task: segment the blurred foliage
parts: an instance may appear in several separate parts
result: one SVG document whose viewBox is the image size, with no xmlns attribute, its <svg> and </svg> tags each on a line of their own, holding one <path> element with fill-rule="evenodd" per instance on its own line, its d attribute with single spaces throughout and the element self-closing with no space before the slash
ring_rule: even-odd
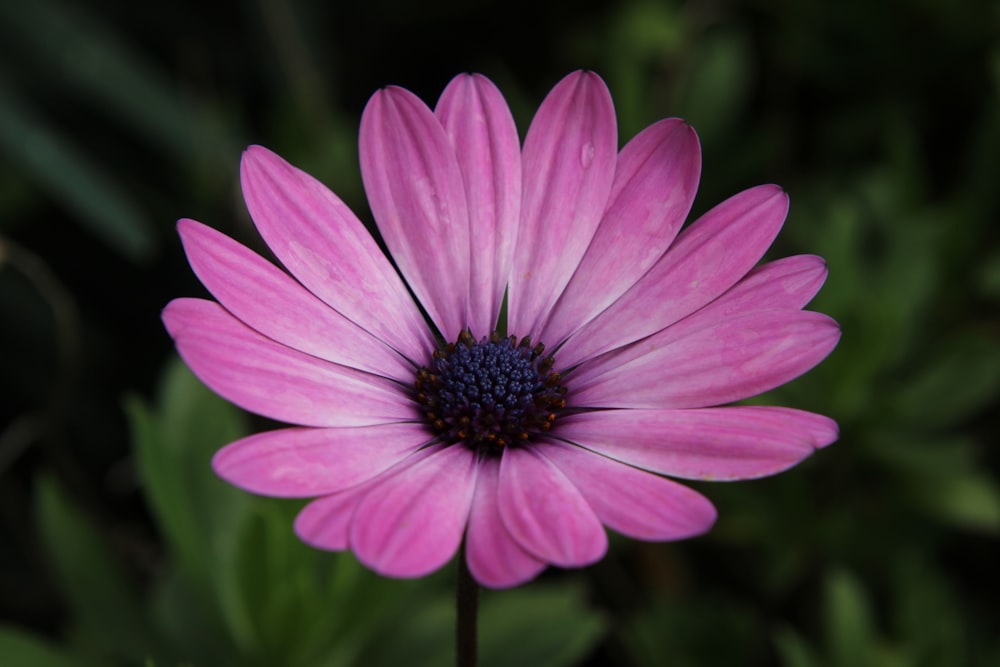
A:
<svg viewBox="0 0 1000 667">
<path fill-rule="evenodd" d="M 171 361 L 155 408 L 132 396 L 126 400 L 140 470 L 149 483 L 145 490 L 150 509 L 163 533 L 163 556 L 145 587 L 137 586 L 90 520 L 52 478 L 37 479 L 34 513 L 53 575 L 66 598 L 70 614 L 66 632 L 76 650 L 72 658 L 9 626 L 0 632 L 0 649 L 6 640 L 5 666 L 77 664 L 73 660 L 91 660 L 94 664 L 347 666 L 352 665 L 440 665 L 454 662 L 454 610 L 447 572 L 412 581 L 385 580 L 362 567 L 348 554 L 330 554 L 308 548 L 292 534 L 293 503 L 251 497 L 213 477 L 209 459 L 220 446 L 247 433 L 243 414 L 202 386 L 178 359 Z M 531 664 L 570 665 L 593 649 L 605 626 L 573 583 L 552 583 L 485 598 L 481 612 L 484 665 Z"/>
<path fill-rule="evenodd" d="M 651 545 L 616 539 L 606 560 L 583 572 L 550 572 L 528 587 L 482 595 L 482 664 L 779 665 L 787 667 L 1000 665 L 1000 585 L 994 567 L 1000 555 L 1000 276 L 1000 5 L 987 1 L 647 0 L 578 3 L 572 12 L 555 2 L 367 2 L 121 3 L 113 0 L 0 2 L 0 343 L 6 351 L 0 382 L 0 663 L 6 665 L 439 665 L 452 659 L 449 570 L 418 581 L 381 580 L 347 556 L 314 552 L 295 540 L 289 524 L 298 504 L 250 497 L 214 479 L 208 461 L 218 446 L 261 426 L 203 389 L 173 358 L 158 312 L 173 296 L 201 294 L 173 232 L 173 220 L 190 214 L 258 248 L 237 191 L 238 150 L 249 142 L 264 143 L 331 185 L 364 219 L 367 215 L 357 165 L 357 119 L 373 89 L 401 83 L 431 102 L 456 71 L 483 71 L 505 91 L 523 133 L 540 98 L 566 72 L 583 66 L 602 73 L 614 95 L 623 141 L 660 117 L 682 115 L 698 130 L 705 156 L 697 213 L 744 187 L 774 180 L 790 192 L 793 208 L 773 255 L 812 252 L 827 259 L 831 277 L 812 307 L 837 317 L 845 333 L 838 350 L 814 372 L 760 399 L 834 415 L 842 440 L 792 471 L 765 481 L 698 486 L 720 507 L 720 521 L 710 536 L 680 544 Z"/>
</svg>

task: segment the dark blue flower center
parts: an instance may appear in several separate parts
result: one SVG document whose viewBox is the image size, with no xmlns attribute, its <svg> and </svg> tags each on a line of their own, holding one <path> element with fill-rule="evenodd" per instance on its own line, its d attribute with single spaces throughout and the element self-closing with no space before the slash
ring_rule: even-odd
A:
<svg viewBox="0 0 1000 667">
<path fill-rule="evenodd" d="M 526 442 L 534 435 L 548 431 L 560 410 L 565 407 L 565 388 L 561 386 L 559 374 L 552 370 L 554 359 L 543 355 L 544 345 L 532 345 L 529 337 L 518 342 L 514 336 L 505 338 L 495 334 L 478 342 L 465 330 L 456 343 L 447 345 L 435 352 L 431 366 L 419 369 L 415 383 L 417 399 L 431 428 L 446 442 L 461 443 L 481 451 L 496 453 L 506 447 Z"/>
</svg>

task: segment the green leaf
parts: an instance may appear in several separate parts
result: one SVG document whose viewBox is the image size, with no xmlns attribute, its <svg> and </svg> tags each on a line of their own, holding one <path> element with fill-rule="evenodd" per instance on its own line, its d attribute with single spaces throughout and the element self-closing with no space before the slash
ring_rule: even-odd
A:
<svg viewBox="0 0 1000 667">
<path fill-rule="evenodd" d="M 392 642 L 374 642 L 365 653 L 362 664 L 373 667 L 394 667 L 401 664 L 410 667 L 435 667 L 439 665 L 450 665 L 455 663 L 454 636 L 455 620 L 453 600 L 449 596 L 440 595 L 432 598 L 428 597 L 414 605 L 405 620 L 391 630 Z M 484 656 L 480 646 L 480 659 Z"/>
<path fill-rule="evenodd" d="M 211 458 L 219 448 L 245 435 L 247 431 L 243 413 L 205 387 L 177 357 L 167 365 L 160 390 L 157 409 L 150 408 L 137 397 L 128 397 L 125 403 L 145 494 L 179 565 L 198 582 L 208 585 L 213 562 L 226 559 L 233 548 L 241 517 L 247 510 L 249 496 L 218 479 L 211 468 Z"/>
<path fill-rule="evenodd" d="M 292 526 L 301 501 L 259 498 L 224 483 L 212 471 L 211 458 L 218 449 L 246 434 L 243 413 L 204 387 L 177 358 L 168 363 L 154 408 L 133 396 L 126 401 L 145 492 L 166 539 L 176 570 L 158 585 L 155 600 L 156 617 L 183 655 L 204 664 L 283 665 L 290 667 L 335 667 L 361 663 L 357 659 L 365 647 L 387 632 L 395 632 L 394 624 L 408 623 L 413 610 L 424 607 L 422 592 L 436 592 L 434 577 L 402 582 L 381 578 L 358 565 L 349 555 L 336 555 L 309 548 L 295 536 Z"/>
<path fill-rule="evenodd" d="M 828 575 L 826 582 L 825 612 L 826 630 L 826 645 L 833 667 L 862 667 L 875 664 L 873 660 L 876 637 L 873 615 L 870 602 L 859 580 L 851 574 L 842 570 L 836 570 Z"/>
<path fill-rule="evenodd" d="M 908 423 L 918 426 L 941 427 L 957 423 L 985 410 L 1000 392 L 1000 347 L 994 337 L 966 333 L 951 338 L 939 345 L 937 354 L 921 364 L 916 374 L 894 395 L 897 409 Z"/>
<path fill-rule="evenodd" d="M 601 615 L 588 606 L 581 588 L 573 585 L 536 586 L 486 593 L 482 596 L 479 624 L 479 646 L 480 664 L 484 667 L 515 665 L 545 665 L 556 667 L 578 664 L 595 646 L 605 633 L 606 624 Z"/>
<path fill-rule="evenodd" d="M 895 631 L 916 665 L 972 665 L 968 633 L 970 626 L 967 615 L 975 612 L 964 607 L 953 584 L 942 570 L 928 562 L 927 554 L 902 551 L 895 556 L 892 573 L 893 595 L 892 619 Z"/>
<path fill-rule="evenodd" d="M 924 483 L 923 478 L 930 477 L 960 475 L 976 469 L 977 463 L 977 443 L 974 439 L 957 435 L 935 439 L 926 439 L 903 431 L 887 429 L 883 430 L 871 429 L 867 439 L 870 444 L 863 452 L 865 456 L 870 456 L 881 465 L 893 468 L 900 474 L 919 478 L 920 485 Z"/>
<path fill-rule="evenodd" d="M 1000 533 L 1000 487 L 990 475 L 979 472 L 971 471 L 962 474 L 932 477 L 926 480 L 921 493 L 915 494 L 917 501 L 930 513 L 955 525 L 965 528 L 995 535 Z"/>
<path fill-rule="evenodd" d="M 746 104 L 754 76 L 749 38 L 742 28 L 727 27 L 706 31 L 697 43 L 693 54 L 694 62 L 686 77 L 676 108 L 672 111 L 694 125 L 705 142 L 719 141 L 726 136 Z"/>
<path fill-rule="evenodd" d="M 149 596 L 150 614 L 159 632 L 169 640 L 173 652 L 172 659 L 163 661 L 164 667 L 179 665 L 235 665 L 238 654 L 231 636 L 221 616 L 217 602 L 207 598 L 211 591 L 194 585 L 190 578 L 176 568 L 172 568 L 156 581 Z"/>
<path fill-rule="evenodd" d="M 449 609 L 452 605 L 452 573 L 448 567 L 437 573 L 414 580 L 395 580 L 379 576 L 362 565 L 349 553 L 323 554 L 332 564 L 328 584 L 319 590 L 316 607 L 324 613 L 314 613 L 311 631 L 302 639 L 319 647 L 326 646 L 326 658 L 339 664 L 392 665 L 400 663 L 388 658 L 379 664 L 373 657 L 386 644 L 381 637 L 400 634 L 418 618 L 435 619 L 437 604 Z M 425 630 L 411 633 L 418 646 L 401 642 L 392 645 L 403 651 L 401 658 L 407 664 L 427 642 L 427 637 L 435 633 Z M 447 630 L 440 640 L 449 648 L 454 642 L 452 623 L 449 619 Z M 431 651 L 437 650 L 432 641 Z M 316 655 L 324 654 L 318 648 Z"/>
<path fill-rule="evenodd" d="M 962 528 L 993 534 L 1000 533 L 1000 488 L 994 478 L 983 470 L 979 460 L 980 443 L 972 438 L 956 436 L 934 440 L 924 440 L 905 434 L 888 432 L 873 434 L 867 454 L 894 471 L 902 479 L 902 494 L 912 506 L 937 519 Z"/>
<path fill-rule="evenodd" d="M 239 642 L 250 633 L 246 611 L 230 591 L 228 574 L 239 548 L 238 537 L 249 515 L 252 496 L 217 479 L 210 465 L 216 450 L 246 434 L 245 414 L 206 388 L 176 356 L 165 367 L 156 408 L 148 406 L 136 396 L 127 397 L 125 403 L 144 493 L 164 535 L 174 567 L 180 571 L 158 593 L 156 606 L 161 622 L 175 631 L 174 640 L 191 653 L 218 649 L 184 628 L 195 618 L 199 626 L 220 634 L 227 627 L 230 640 L 218 640 L 224 647 Z"/>
<path fill-rule="evenodd" d="M 556 667 L 578 664 L 594 647 L 604 634 L 606 624 L 598 613 L 589 608 L 579 587 L 570 585 L 548 585 L 506 590 L 481 592 L 478 625 L 478 656 L 481 667 L 520 665 Z M 389 667 L 404 664 L 408 667 L 433 667 L 454 663 L 455 623 L 453 591 L 424 598 L 413 601 L 404 618 L 390 630 L 394 641 L 377 643 L 366 653 L 363 664 Z"/>
<path fill-rule="evenodd" d="M 91 663 L 82 660 L 64 651 L 58 647 L 40 638 L 19 629 L 8 626 L 0 626 L 0 654 L 3 658 L 4 667 L 90 667 Z"/>
<path fill-rule="evenodd" d="M 673 62 L 685 49 L 685 33 L 688 29 L 686 13 L 665 3 L 622 3 L 611 25 L 608 41 L 604 46 L 594 40 L 580 40 L 580 49 L 596 51 L 587 58 L 607 60 L 604 70 L 613 93 L 621 137 L 632 137 L 648 124 L 652 110 L 661 100 L 655 99 L 669 87 L 649 75 L 651 69 Z"/>
<path fill-rule="evenodd" d="M 823 663 L 816 654 L 815 649 L 811 646 L 794 630 L 790 627 L 783 627 L 776 632 L 774 636 L 775 647 L 782 663 L 786 667 L 822 667 Z"/>
<path fill-rule="evenodd" d="M 1000 301 L 1000 252 L 994 252 L 987 257 L 983 261 L 977 272 L 976 276 L 979 290 L 983 295 L 996 301 Z"/>
<path fill-rule="evenodd" d="M 675 667 L 700 667 L 704 665 L 727 665 L 756 664 L 753 656 L 765 647 L 758 622 L 759 610 L 747 607 L 733 599 L 710 591 L 684 592 L 662 589 L 649 597 L 650 602 L 623 622 L 617 623 L 617 638 L 629 656 L 627 664 L 645 667 L 660 667 L 664 665 Z M 726 637 L 726 641 L 720 642 L 718 637 Z"/>
<path fill-rule="evenodd" d="M 99 652 L 118 657 L 138 661 L 157 651 L 157 644 L 135 590 L 123 577 L 117 560 L 97 533 L 86 515 L 75 506 L 54 481 L 41 476 L 36 483 L 35 511 L 40 533 L 50 559 L 50 564 L 73 612 L 73 619 L 80 627 L 83 634 Z"/>
</svg>

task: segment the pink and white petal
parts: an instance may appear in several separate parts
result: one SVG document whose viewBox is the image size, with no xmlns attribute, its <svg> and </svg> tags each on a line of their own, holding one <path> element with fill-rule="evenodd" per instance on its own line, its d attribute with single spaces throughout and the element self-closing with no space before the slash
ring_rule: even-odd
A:
<svg viewBox="0 0 1000 667">
<path fill-rule="evenodd" d="M 413 374 L 413 366 L 384 343 L 327 305 L 278 268 L 252 251 L 222 233 L 195 221 L 185 219 L 178 222 L 178 230 L 192 268 L 202 282 L 230 313 L 261 334 L 290 347 L 335 363 L 408 382 Z"/>
<path fill-rule="evenodd" d="M 164 309 L 163 320 L 181 356 L 199 379 L 215 392 L 244 409 L 278 420 L 306 426 L 359 426 L 417 420 L 418 412 L 398 384 L 384 378 L 327 362 L 282 345 L 249 328 L 215 302 L 199 299 L 174 299 Z"/>
<path fill-rule="evenodd" d="M 480 584 L 493 588 L 507 588 L 521 584 L 534 578 L 545 568 L 546 564 L 523 549 L 513 539 L 504 526 L 499 509 L 498 487 L 500 460 L 494 457 L 486 457 L 481 461 L 466 536 L 466 553 L 470 572 Z"/>
<path fill-rule="evenodd" d="M 462 539 L 475 490 L 477 466 L 475 453 L 463 446 L 452 446 L 434 450 L 425 458 L 377 482 L 359 503 L 355 511 L 350 532 L 351 548 L 362 563 L 380 574 L 396 577 L 419 577 L 440 568 L 455 554 Z"/>
<path fill-rule="evenodd" d="M 521 180 L 521 154 L 518 133 L 510 110 L 500 92 L 490 80 L 480 74 L 465 74 L 455 77 L 445 89 L 434 111 L 455 149 L 468 203 L 471 255 L 468 325 L 476 337 L 489 334 L 495 328 L 512 263 L 520 216 Z"/>
<path fill-rule="evenodd" d="M 679 119 L 666 119 L 648 127 L 630 141 L 620 152 L 608 208 L 580 264 L 552 312 L 542 335 L 547 344 L 555 346 L 620 297 L 656 263 L 674 240 L 691 208 L 700 176 L 701 156 L 697 135 L 691 127 Z"/>
<path fill-rule="evenodd" d="M 432 438 L 421 424 L 399 423 L 360 427 L 326 428 L 292 428 L 258 433 L 233 442 L 217 452 L 213 459 L 213 468 L 221 478 L 245 490 L 262 495 L 284 497 L 313 497 L 334 493 L 371 479 L 425 445 Z"/>
<path fill-rule="evenodd" d="M 779 187 L 768 185 L 749 189 L 732 197 L 708 212 L 680 234 L 671 248 L 656 265 L 616 302 L 575 333 L 560 351 L 560 362 L 566 366 L 572 366 L 612 349 L 646 337 L 682 319 L 709 303 L 734 285 L 759 261 L 780 230 L 788 210 L 788 197 Z"/>
<path fill-rule="evenodd" d="M 651 410 L 635 409 L 588 412 L 568 416 L 559 421 L 559 435 L 581 446 L 617 460 L 655 472 L 681 478 L 717 481 L 758 478 L 778 473 L 795 465 L 818 449 L 833 443 L 839 434 L 836 422 L 824 416 L 791 408 L 764 406 L 730 406 L 714 408 L 672 410 Z"/>
<path fill-rule="evenodd" d="M 608 202 L 617 161 L 617 127 L 611 96 L 604 82 L 595 73 L 579 71 L 564 77 L 546 97 L 535 116 L 525 138 L 523 153 L 523 189 L 521 221 L 510 284 L 509 330 L 538 338 L 546 316 L 574 272 L 592 239 Z"/>
<path fill-rule="evenodd" d="M 661 347 L 699 331 L 736 317 L 744 317 L 758 311 L 771 310 L 800 309 L 809 302 L 825 281 L 827 270 L 825 262 L 817 256 L 804 255 L 780 259 L 757 267 L 720 297 L 691 315 L 637 344 L 624 347 L 603 356 L 584 363 L 580 368 L 579 377 L 595 377 L 610 365 L 621 365 L 646 354 L 649 349 Z"/>
<path fill-rule="evenodd" d="M 446 340 L 455 340 L 467 321 L 470 256 L 468 205 L 456 154 L 439 121 L 422 101 L 410 92 L 397 87 L 388 87 L 374 93 L 363 112 L 360 128 L 360 162 L 362 177 L 376 223 L 390 252 L 413 291 Z"/>
<path fill-rule="evenodd" d="M 690 317 L 679 323 L 678 327 L 698 318 L 706 322 L 712 319 L 721 320 L 756 310 L 801 309 L 813 298 L 825 282 L 828 272 L 825 261 L 820 257 L 813 255 L 800 255 L 778 259 L 757 267 L 729 290 L 713 302 Z"/>
<path fill-rule="evenodd" d="M 356 508 L 369 485 L 361 485 L 330 495 L 319 498 L 306 505 L 298 514 L 294 523 L 294 531 L 301 540 L 314 548 L 332 551 L 343 551 L 350 548 L 349 536 L 351 523 Z"/>
<path fill-rule="evenodd" d="M 800 309 L 810 301 L 825 280 L 827 273 L 826 263 L 820 258 L 810 254 L 780 259 L 757 267 L 727 292 L 702 309 L 639 343 L 628 345 L 585 362 L 569 373 L 579 385 L 587 384 L 609 370 L 625 364 L 671 342 L 724 320 L 765 309 Z"/>
<path fill-rule="evenodd" d="M 580 491 L 603 524 L 620 533 L 636 539 L 658 541 L 686 539 L 707 532 L 715 522 L 717 515 L 715 508 L 705 497 L 690 488 L 668 479 L 624 464 L 579 447 L 562 443 L 554 443 L 538 450 L 563 472 Z"/>
<path fill-rule="evenodd" d="M 790 381 L 814 367 L 832 351 L 841 336 L 835 321 L 824 315 L 808 311 L 775 310 L 755 312 L 692 331 L 680 338 L 656 337 L 638 343 L 633 349 L 647 352 L 621 364 L 603 363 L 600 373 L 583 372 L 572 377 L 570 401 L 576 407 L 611 408 L 697 408 L 723 404 L 751 397 Z"/>
<path fill-rule="evenodd" d="M 552 463 L 532 448 L 508 448 L 503 453 L 499 474 L 498 497 L 501 518 L 510 535 L 526 550 L 539 559 L 563 567 L 581 567 L 598 561 L 607 550 L 607 535 L 593 510 L 573 483 Z"/>
<path fill-rule="evenodd" d="M 413 453 L 386 471 L 367 481 L 347 489 L 318 499 L 310 503 L 300 512 L 295 521 L 295 533 L 306 543 L 316 548 L 334 551 L 339 551 L 351 548 L 350 538 L 351 526 L 356 508 L 367 494 L 381 483 L 392 478 L 393 475 L 423 460 L 433 453 L 432 449 L 424 448 Z"/>
<path fill-rule="evenodd" d="M 244 195 L 251 217 L 268 246 L 282 263 L 305 287 L 339 313 L 419 364 L 424 364 L 436 344 L 420 312 L 403 283 L 366 228 L 339 198 L 317 180 L 292 166 L 275 154 L 260 146 L 250 146 L 245 153 L 240 167 Z"/>
</svg>

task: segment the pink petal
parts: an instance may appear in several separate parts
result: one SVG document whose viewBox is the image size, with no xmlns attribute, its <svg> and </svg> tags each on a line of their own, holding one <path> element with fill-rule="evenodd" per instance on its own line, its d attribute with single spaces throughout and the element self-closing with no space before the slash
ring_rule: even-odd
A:
<svg viewBox="0 0 1000 667">
<path fill-rule="evenodd" d="M 684 321 L 685 325 L 696 318 L 707 321 L 724 319 L 754 310 L 785 309 L 801 309 L 812 299 L 822 286 L 828 273 L 825 261 L 816 255 L 799 255 L 776 260 L 757 267 L 723 295 Z"/>
<path fill-rule="evenodd" d="M 569 280 L 592 239 L 607 204 L 613 180 L 617 155 L 617 129 L 612 100 L 604 82 L 593 72 L 576 72 L 564 78 L 543 101 L 527 133 L 523 151 L 523 180 L 522 217 L 510 286 L 509 330 L 521 336 L 529 334 L 537 338 L 547 314 Z"/>
<path fill-rule="evenodd" d="M 229 444 L 218 452 L 213 459 L 213 466 L 218 476 L 239 487 L 257 494 L 285 497 L 313 497 L 336 492 L 367 480 L 387 469 L 427 443 L 432 438 L 421 424 L 403 423 L 361 427 L 327 428 L 294 428 L 258 433 Z"/>
<path fill-rule="evenodd" d="M 477 337 L 494 331 L 510 272 L 520 213 L 521 181 L 521 158 L 519 137 L 510 110 L 496 86 L 485 77 L 477 75 L 459 75 L 446 87 L 434 111 L 454 147 L 465 188 L 469 212 L 471 254 L 468 325 Z"/>
<path fill-rule="evenodd" d="M 581 413 L 568 416 L 558 422 L 559 436 L 617 460 L 656 472 L 687 479 L 728 480 L 757 478 L 777 473 L 793 466 L 816 450 L 834 442 L 838 436 L 837 424 L 827 417 L 790 408 L 759 406 L 732 406 L 728 407 L 676 410 L 613 410 Z"/>
<path fill-rule="evenodd" d="M 593 317 L 609 306 L 647 272 L 668 248 L 681 228 L 694 199 L 701 168 L 701 156 L 697 136 L 692 128 L 679 119 L 667 119 L 650 126 L 630 141 L 620 153 L 608 209 L 584 257 L 554 309 L 541 337 L 548 345 L 555 346 Z"/>
<path fill-rule="evenodd" d="M 676 337 L 660 336 L 636 344 L 630 361 L 618 364 L 603 363 L 601 373 L 587 372 L 582 367 L 580 376 L 571 376 L 569 402 L 576 407 L 613 408 L 691 408 L 718 405 L 748 398 L 785 383 L 806 372 L 825 358 L 836 345 L 841 333 L 835 321 L 824 315 L 807 311 L 776 310 L 755 312 L 691 331 L 679 325 Z"/>
<path fill-rule="evenodd" d="M 404 381 L 412 380 L 414 367 L 379 340 L 331 308 L 282 271 L 247 248 L 221 233 L 193 220 L 180 220 L 177 226 L 190 263 L 198 277 L 227 310 L 256 331 L 285 345 L 326 360 Z"/>
<path fill-rule="evenodd" d="M 712 209 L 682 233 L 664 257 L 614 304 L 574 334 L 560 351 L 559 362 L 566 367 L 657 332 L 709 303 L 731 287 L 758 262 L 779 231 L 788 209 L 788 196 L 776 186 L 761 186 L 740 193 Z"/>
<path fill-rule="evenodd" d="M 362 563 L 380 574 L 397 577 L 419 577 L 440 568 L 455 554 L 461 541 L 469 514 L 476 482 L 476 455 L 463 445 L 440 448 L 423 459 L 378 482 L 364 497 L 356 507 L 350 533 L 351 548 Z"/>
<path fill-rule="evenodd" d="M 581 448 L 561 443 L 539 449 L 541 453 L 558 467 L 582 493 L 602 523 L 610 528 L 630 537 L 646 540 L 675 540 L 684 539 L 707 532 L 714 523 L 717 515 L 713 506 L 704 496 L 689 488 L 671 480 L 631 467 Z"/>
<path fill-rule="evenodd" d="M 692 315 L 646 339 L 639 344 L 628 345 L 586 362 L 571 373 L 574 383 L 581 386 L 612 369 L 643 356 L 653 349 L 663 347 L 670 342 L 729 319 L 759 310 L 800 309 L 809 302 L 822 285 L 827 275 L 826 263 L 820 258 L 810 255 L 801 255 L 777 260 L 757 267 L 723 295 Z"/>
<path fill-rule="evenodd" d="M 315 500 L 304 507 L 297 516 L 294 523 L 294 531 L 302 541 L 315 548 L 332 551 L 342 551 L 350 548 L 349 535 L 351 523 L 356 508 L 370 485 L 362 485 Z"/>
<path fill-rule="evenodd" d="M 537 576 L 545 567 L 545 563 L 525 551 L 512 538 L 503 524 L 499 508 L 498 484 L 500 465 L 498 458 L 488 457 L 481 461 L 466 537 L 466 553 L 471 574 L 480 584 L 493 588 L 507 588 L 523 583 Z"/>
<path fill-rule="evenodd" d="M 364 110 L 360 128 L 360 163 L 362 176 L 373 214 L 388 249 L 419 300 L 447 340 L 455 340 L 466 323 L 470 274 L 470 252 L 468 206 L 455 152 L 440 123 L 422 101 L 407 90 L 389 86 L 375 93 Z"/>
<path fill-rule="evenodd" d="M 386 471 L 375 477 L 350 488 L 318 499 L 310 503 L 300 512 L 295 521 L 295 533 L 306 543 L 316 548 L 334 551 L 346 550 L 351 547 L 350 538 L 351 526 L 356 508 L 368 493 L 399 472 L 418 463 L 433 453 L 432 449 L 426 448 L 415 452 Z"/>
<path fill-rule="evenodd" d="M 607 536 L 599 520 L 580 492 L 566 476 L 547 459 L 531 448 L 509 448 L 504 451 L 501 461 L 498 495 L 500 512 L 503 522 L 511 536 L 525 549 L 541 560 L 563 567 L 580 567 L 598 561 L 607 549 Z"/>
<path fill-rule="evenodd" d="M 274 419 L 307 426 L 360 426 L 418 419 L 417 411 L 400 386 L 384 378 L 327 362 L 274 342 L 246 326 L 214 302 L 198 299 L 174 299 L 164 310 L 163 319 L 182 357 L 195 374 L 210 388 L 228 400 L 248 410 Z"/>
<path fill-rule="evenodd" d="M 435 347 L 435 342 L 419 311 L 396 272 L 357 217 L 331 192 L 317 180 L 297 169 L 263 147 L 251 146 L 246 150 L 241 166 L 242 186 L 249 212 L 266 243 L 288 270 L 308 289 L 342 315 L 387 343 L 418 364 L 424 364 Z"/>
</svg>

